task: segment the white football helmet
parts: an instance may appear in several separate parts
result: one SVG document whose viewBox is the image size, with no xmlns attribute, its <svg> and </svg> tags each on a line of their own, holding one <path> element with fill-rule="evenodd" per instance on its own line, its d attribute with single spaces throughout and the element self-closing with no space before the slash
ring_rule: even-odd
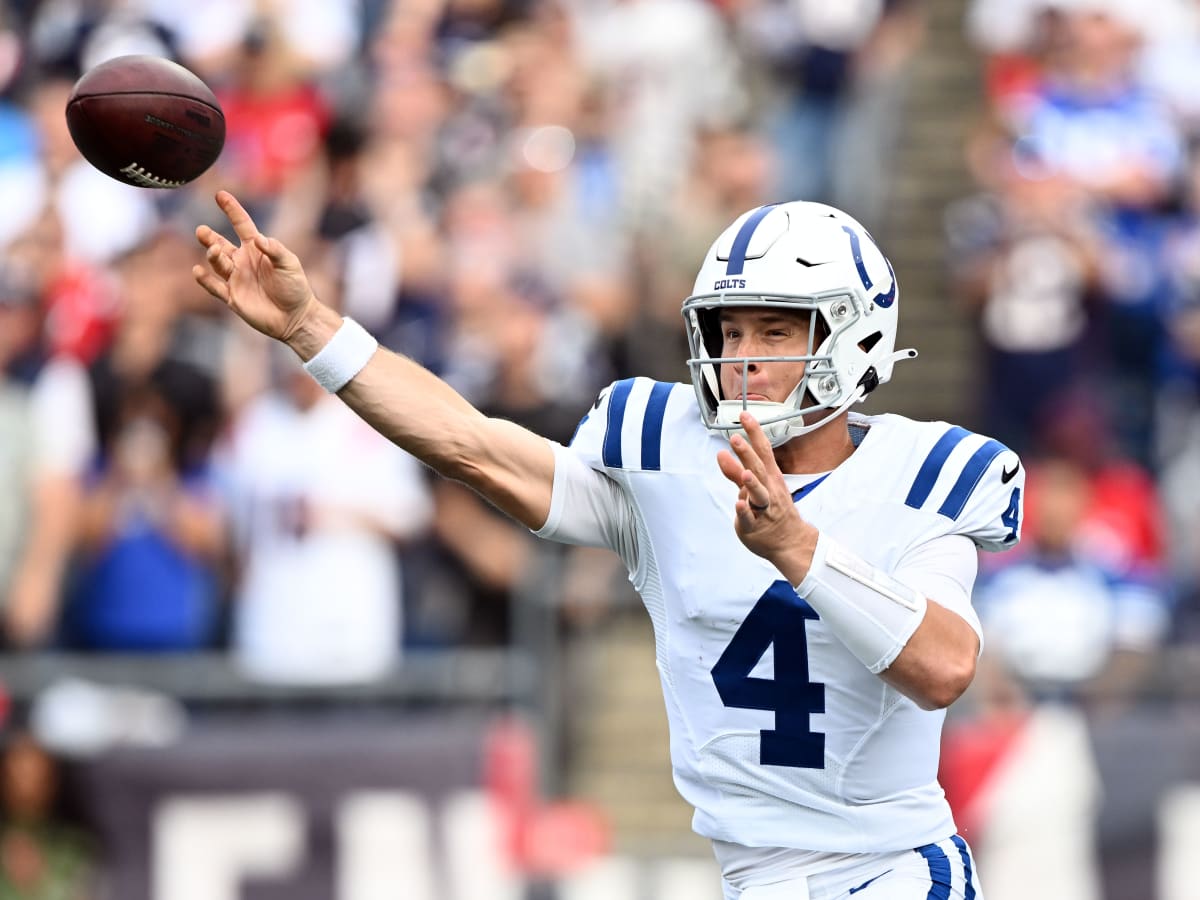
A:
<svg viewBox="0 0 1200 900">
<path fill-rule="evenodd" d="M 711 246 L 697 277 L 692 295 L 682 303 L 690 350 L 688 366 L 707 428 L 728 437 L 742 431 L 738 418 L 743 410 L 749 410 L 762 426 L 773 447 L 823 426 L 891 377 L 895 360 L 916 357 L 916 350 L 894 351 L 898 320 L 898 288 L 893 268 L 864 227 L 839 209 L 813 202 L 797 201 L 759 207 L 740 216 Z M 732 307 L 768 307 L 811 312 L 807 353 L 803 356 L 723 358 L 719 311 Z M 804 361 L 803 376 L 784 403 L 723 398 L 718 373 L 720 363 L 749 362 Z M 823 411 L 828 413 L 807 424 L 804 418 Z"/>
</svg>

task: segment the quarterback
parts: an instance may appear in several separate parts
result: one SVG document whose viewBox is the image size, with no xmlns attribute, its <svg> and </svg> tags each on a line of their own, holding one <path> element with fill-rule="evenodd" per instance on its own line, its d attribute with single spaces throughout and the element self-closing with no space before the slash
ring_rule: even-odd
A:
<svg viewBox="0 0 1200 900">
<path fill-rule="evenodd" d="M 653 622 L 676 787 L 695 809 L 694 829 L 712 840 L 727 897 L 745 900 L 970 900 L 983 897 L 970 849 L 957 832 L 936 775 L 944 711 L 970 684 L 981 647 L 980 626 L 970 602 L 979 549 L 1003 550 L 1019 540 L 1024 472 L 1016 455 L 998 442 L 943 422 L 918 422 L 895 415 L 862 416 L 851 409 L 915 352 L 895 349 L 899 296 L 893 269 L 863 226 L 834 208 L 806 202 L 776 204 L 745 212 L 710 247 L 682 313 L 690 343 L 691 386 L 628 378 L 605 388 L 568 446 L 555 444 L 506 421 L 486 418 L 431 372 L 379 346 L 363 328 L 317 300 L 295 254 L 261 232 L 233 196 L 221 191 L 216 200 L 234 227 L 236 244 L 205 225 L 196 229 L 207 263 L 192 270 L 197 282 L 256 329 L 291 346 L 311 375 L 383 434 L 445 476 L 465 483 L 543 538 L 614 549 L 624 562 Z"/>
</svg>

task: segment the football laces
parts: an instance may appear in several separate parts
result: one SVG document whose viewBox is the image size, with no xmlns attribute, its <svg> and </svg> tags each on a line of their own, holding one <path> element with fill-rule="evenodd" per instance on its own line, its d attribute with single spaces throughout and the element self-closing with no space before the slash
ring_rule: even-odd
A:
<svg viewBox="0 0 1200 900">
<path fill-rule="evenodd" d="M 163 188 L 174 188 L 182 185 L 186 182 L 180 180 L 168 180 L 155 175 L 134 162 L 133 162 L 119 170 L 130 182 L 142 187 Z"/>
</svg>

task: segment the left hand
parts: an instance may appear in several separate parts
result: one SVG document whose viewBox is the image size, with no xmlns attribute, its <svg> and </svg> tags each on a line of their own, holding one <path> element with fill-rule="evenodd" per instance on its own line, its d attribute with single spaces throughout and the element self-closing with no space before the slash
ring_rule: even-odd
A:
<svg viewBox="0 0 1200 900">
<path fill-rule="evenodd" d="M 722 450 L 717 459 L 722 474 L 740 488 L 735 507 L 735 532 L 748 549 L 771 562 L 793 583 L 799 583 L 807 572 L 817 540 L 817 529 L 800 517 L 765 433 L 753 415 L 744 411 L 739 419 L 747 437 L 736 434 L 729 440 L 733 452 Z"/>
</svg>

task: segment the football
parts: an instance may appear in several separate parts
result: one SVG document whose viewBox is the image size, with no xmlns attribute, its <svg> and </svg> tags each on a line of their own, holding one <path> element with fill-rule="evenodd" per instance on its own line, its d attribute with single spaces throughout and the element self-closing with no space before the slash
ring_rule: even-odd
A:
<svg viewBox="0 0 1200 900">
<path fill-rule="evenodd" d="M 75 145 L 90 165 L 119 181 L 145 188 L 176 188 L 197 178 L 217 160 L 225 140 L 225 119 L 215 95 L 202 80 L 186 68 L 170 60 L 156 56 L 132 55 L 111 59 L 90 69 L 74 85 L 66 106 L 66 122 Z"/>
</svg>

